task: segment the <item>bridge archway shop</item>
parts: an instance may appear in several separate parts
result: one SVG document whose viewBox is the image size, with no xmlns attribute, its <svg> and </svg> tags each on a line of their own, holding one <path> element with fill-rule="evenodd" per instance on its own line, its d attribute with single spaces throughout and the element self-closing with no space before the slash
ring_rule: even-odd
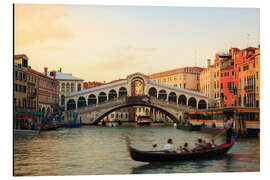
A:
<svg viewBox="0 0 270 180">
<path fill-rule="evenodd" d="M 162 113 L 164 113 L 166 115 L 176 123 L 180 123 L 179 122 L 178 118 L 174 116 L 174 115 L 167 111 L 163 109 L 153 105 L 149 104 L 138 104 L 134 103 L 134 104 L 123 105 L 118 107 L 115 107 L 109 110 L 99 117 L 91 124 L 95 125 L 99 124 L 97 123 L 99 122 L 111 113 L 120 109 L 122 109 L 128 107 L 136 106 L 136 107 L 140 106 L 141 107 L 148 107 L 156 109 Z M 179 118 L 181 116 L 180 114 Z"/>
</svg>

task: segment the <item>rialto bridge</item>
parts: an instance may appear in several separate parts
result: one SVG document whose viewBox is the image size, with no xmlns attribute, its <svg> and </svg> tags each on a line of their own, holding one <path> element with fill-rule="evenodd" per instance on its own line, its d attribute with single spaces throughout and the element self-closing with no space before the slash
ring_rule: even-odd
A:
<svg viewBox="0 0 270 180">
<path fill-rule="evenodd" d="M 100 86 L 72 93 L 67 96 L 65 100 L 65 107 L 67 111 L 76 112 L 82 119 L 84 124 L 96 124 L 110 113 L 125 107 L 136 106 L 144 106 L 149 107 L 154 110 L 159 111 L 165 114 L 175 122 L 179 122 L 183 116 L 184 113 L 190 111 L 207 109 L 208 101 L 208 97 L 198 92 L 171 86 L 150 80 L 148 76 L 140 73 L 135 73 L 130 75 L 124 80 Z"/>
</svg>

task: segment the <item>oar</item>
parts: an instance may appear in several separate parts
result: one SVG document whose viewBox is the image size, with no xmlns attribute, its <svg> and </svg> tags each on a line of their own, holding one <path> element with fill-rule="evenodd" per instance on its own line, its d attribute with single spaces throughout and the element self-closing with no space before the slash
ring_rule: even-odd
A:
<svg viewBox="0 0 270 180">
<path fill-rule="evenodd" d="M 214 139 L 216 139 L 222 135 L 226 130 L 225 128 L 223 131 L 222 131 L 213 138 Z"/>
</svg>

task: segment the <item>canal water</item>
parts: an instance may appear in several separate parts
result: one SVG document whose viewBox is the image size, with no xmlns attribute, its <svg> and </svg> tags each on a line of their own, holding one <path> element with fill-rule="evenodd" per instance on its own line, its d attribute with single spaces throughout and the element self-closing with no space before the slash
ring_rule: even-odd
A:
<svg viewBox="0 0 270 180">
<path fill-rule="evenodd" d="M 159 163 L 151 164 L 133 161 L 127 152 L 125 141 L 125 136 L 129 136 L 131 140 L 131 144 L 137 148 L 147 150 L 152 150 L 152 144 L 157 144 L 156 149 L 162 149 L 168 138 L 172 138 L 176 147 L 188 141 L 191 148 L 198 137 L 210 140 L 214 136 L 212 135 L 194 131 L 192 132 L 184 130 L 175 129 L 172 127 L 108 127 L 88 127 L 69 129 L 62 128 L 55 131 L 47 131 L 43 132 L 38 135 L 16 135 L 14 138 L 14 176 L 44 176 L 67 175 L 89 175 L 112 174 L 141 174 L 174 173 L 198 173 L 221 172 L 249 172 L 260 171 L 260 144 L 258 139 L 239 139 L 225 157 L 207 160 L 171 163 Z M 217 144 L 225 140 L 221 138 L 216 141 Z"/>
</svg>

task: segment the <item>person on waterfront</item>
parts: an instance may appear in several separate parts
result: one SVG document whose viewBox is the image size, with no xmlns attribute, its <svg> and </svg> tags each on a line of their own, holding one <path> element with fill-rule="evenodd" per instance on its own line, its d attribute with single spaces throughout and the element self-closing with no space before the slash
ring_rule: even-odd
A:
<svg viewBox="0 0 270 180">
<path fill-rule="evenodd" d="M 226 117 L 225 115 L 224 120 L 224 128 L 226 131 L 226 143 L 229 144 L 231 143 L 231 138 L 233 130 L 232 127 L 232 121 L 230 117 Z"/>
<path fill-rule="evenodd" d="M 175 147 L 174 147 L 172 139 L 171 140 L 169 137 L 168 142 L 165 146 L 164 144 L 164 150 L 167 151 L 172 152 L 176 152 Z"/>
<path fill-rule="evenodd" d="M 184 146 L 183 151 L 186 152 L 192 152 L 190 148 L 188 147 L 188 143 L 185 143 Z"/>
</svg>

